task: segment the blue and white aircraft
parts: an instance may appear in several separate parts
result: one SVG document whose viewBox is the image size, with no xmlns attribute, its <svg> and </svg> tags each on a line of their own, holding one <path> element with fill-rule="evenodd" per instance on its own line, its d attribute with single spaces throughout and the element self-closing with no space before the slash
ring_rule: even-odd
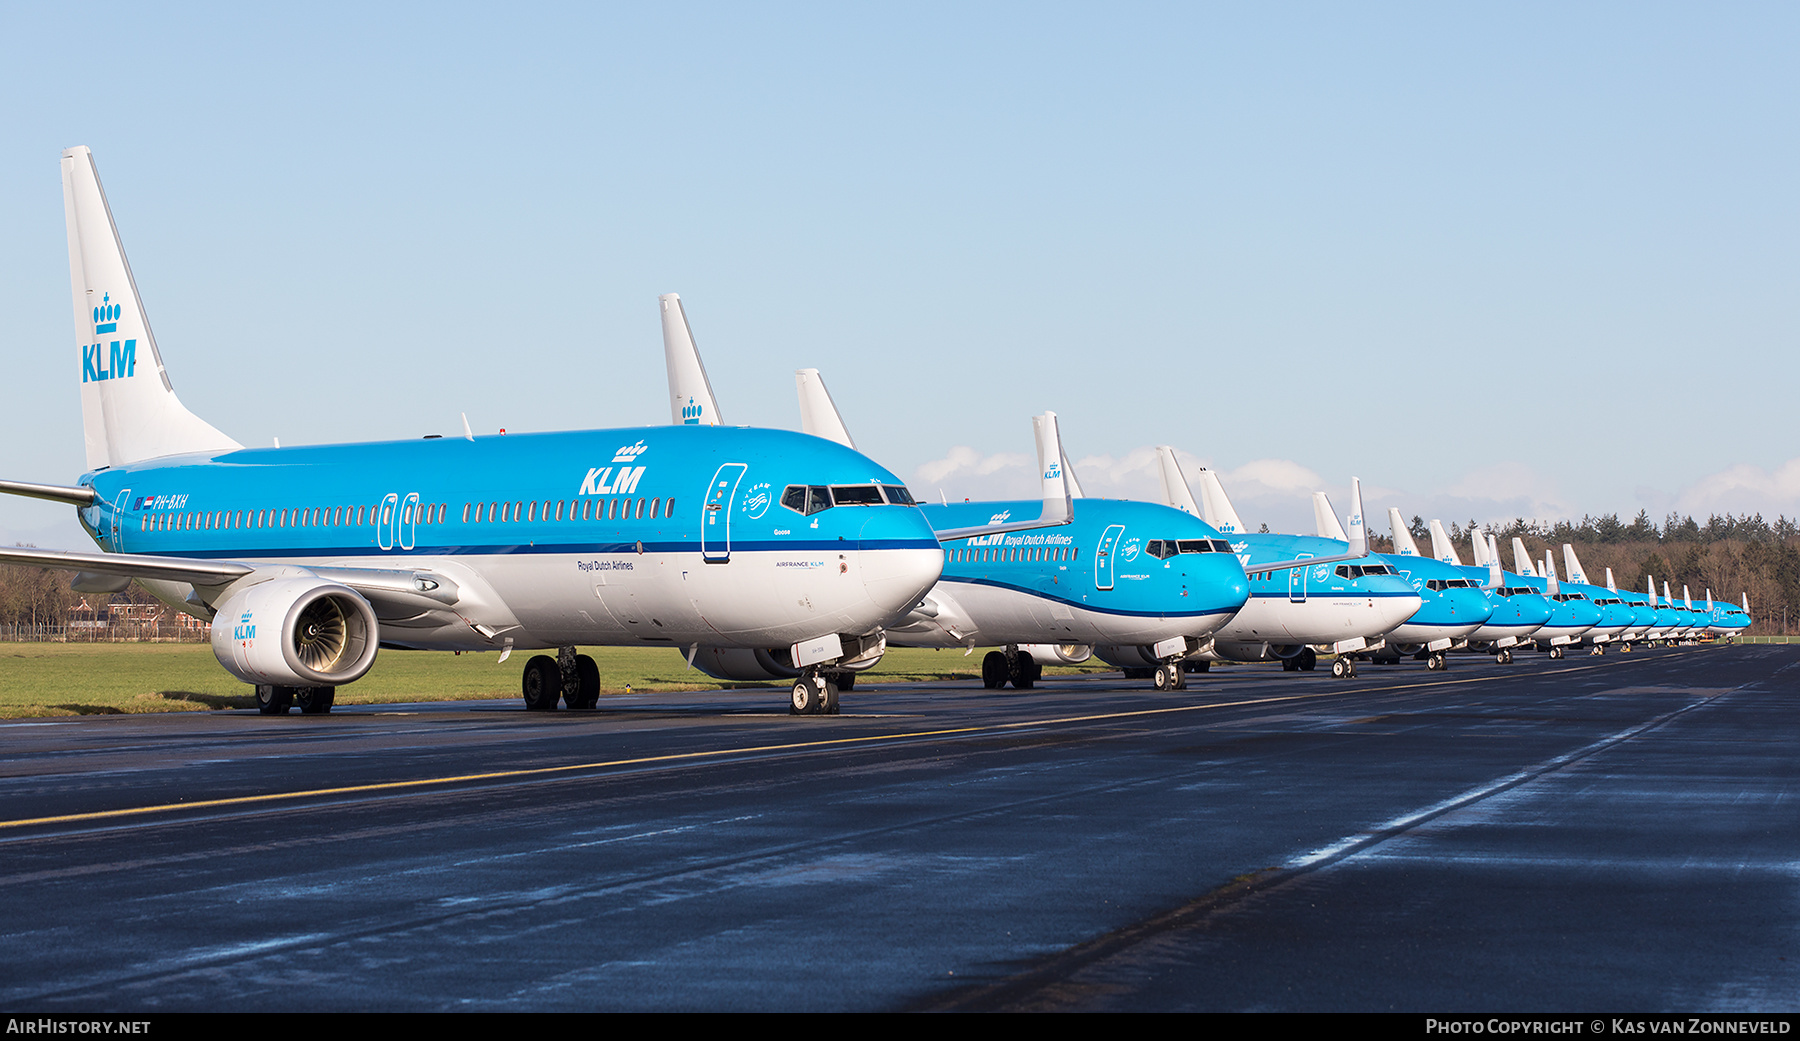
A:
<svg viewBox="0 0 1800 1041">
<path fill-rule="evenodd" d="M 88 468 L 73 487 L 5 482 L 2 491 L 72 504 L 101 553 L 0 549 L 0 562 L 79 569 L 78 589 L 117 591 L 134 578 L 172 606 L 212 622 L 212 647 L 223 667 L 255 688 L 263 712 L 329 711 L 337 687 L 367 674 L 381 647 L 446 650 L 559 649 L 527 662 L 522 687 L 528 708 L 594 707 L 599 672 L 579 644 L 736 648 L 779 656 L 797 671 L 790 710 L 804 714 L 829 711 L 835 695 L 827 674 L 879 650 L 881 627 L 910 611 L 939 578 L 945 557 L 931 526 L 894 474 L 851 449 L 795 433 L 691 426 L 463 438 L 249 450 L 187 410 L 176 397 L 143 309 L 89 151 L 77 146 L 61 157 Z M 777 506 L 799 495 L 809 506 L 802 512 Z"/>
<path fill-rule="evenodd" d="M 1566 647 L 1579 642 L 1581 637 L 1600 622 L 1603 610 L 1584 594 L 1564 592 L 1553 566 L 1553 557 L 1547 553 L 1544 560 L 1534 565 L 1520 538 L 1512 537 L 1515 570 L 1522 588 L 1542 593 L 1555 605 L 1550 619 L 1533 634 L 1533 642 L 1540 650 L 1546 650 L 1552 659 L 1563 658 Z"/>
<path fill-rule="evenodd" d="M 1249 591 L 1243 568 L 1219 534 L 1196 518 L 1153 504 L 1083 498 L 1077 508 L 1069 485 L 1055 413 L 1035 418 L 1042 500 L 923 505 L 922 509 L 946 549 L 943 575 L 935 587 L 887 629 L 886 640 L 896 646 L 955 648 L 1001 645 L 982 660 L 986 687 L 1032 687 L 1046 661 L 1080 661 L 1094 645 L 1128 645 L 1150 659 L 1159 690 L 1186 686 L 1181 661 L 1203 649 L 1207 637 L 1243 605 Z M 697 424 L 721 421 L 678 296 L 664 295 L 664 341 L 673 407 Z M 855 443 L 816 369 L 802 369 L 795 376 L 804 431 L 848 447 Z M 767 664 L 716 657 L 695 663 L 715 675 L 738 676 Z M 782 508 L 802 514 L 812 502 L 783 500 Z"/>
<path fill-rule="evenodd" d="M 1549 620 L 1553 612 L 1553 604 L 1542 595 L 1532 591 L 1520 592 L 1518 583 L 1509 584 L 1491 536 L 1475 531 L 1470 532 L 1474 566 L 1463 565 L 1448 534 L 1439 520 L 1433 519 L 1429 526 L 1434 558 L 1457 568 L 1481 589 L 1488 598 L 1493 610 L 1488 620 L 1470 634 L 1467 641 L 1471 649 L 1480 649 L 1493 653 L 1499 664 L 1512 662 L 1511 649 L 1527 639 Z"/>
<path fill-rule="evenodd" d="M 1368 650 L 1419 610 L 1423 599 L 1385 562 L 1368 554 L 1359 483 L 1353 478 L 1350 529 L 1344 539 L 1246 532 L 1215 473 L 1207 468 L 1199 472 L 1201 496 L 1197 504 L 1171 447 L 1157 447 L 1165 500 L 1177 509 L 1203 518 L 1227 538 L 1251 575 L 1249 601 L 1216 636 L 1209 655 L 1216 660 L 1248 662 L 1281 661 L 1285 670 L 1311 671 L 1319 646 L 1339 653 L 1331 669 L 1337 677 L 1355 676 L 1355 663 L 1347 654 Z"/>
<path fill-rule="evenodd" d="M 1447 667 L 1446 652 L 1478 630 L 1492 616 L 1493 604 L 1480 587 L 1480 583 L 1463 574 L 1460 568 L 1420 554 L 1396 508 L 1388 511 L 1395 553 L 1384 557 L 1421 595 L 1421 607 L 1404 623 L 1388 633 L 1385 651 L 1377 660 L 1393 660 L 1389 655 L 1423 655 L 1430 670 L 1441 670 Z"/>
<path fill-rule="evenodd" d="M 1575 593 L 1587 596 L 1601 611 L 1600 621 L 1580 638 L 1580 642 L 1590 648 L 1590 654 L 1603 655 L 1607 644 L 1623 641 L 1625 635 L 1633 629 L 1638 620 L 1635 606 L 1618 595 L 1616 590 L 1598 585 L 1590 580 L 1572 545 L 1565 542 L 1562 546 L 1565 569 L 1570 581 L 1563 583 L 1564 594 Z"/>
</svg>

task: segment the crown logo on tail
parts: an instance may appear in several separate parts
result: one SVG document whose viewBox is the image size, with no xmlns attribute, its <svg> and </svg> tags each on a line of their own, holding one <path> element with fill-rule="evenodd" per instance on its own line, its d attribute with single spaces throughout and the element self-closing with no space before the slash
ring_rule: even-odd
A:
<svg viewBox="0 0 1800 1041">
<path fill-rule="evenodd" d="M 117 327 L 117 321 L 122 310 L 121 305 L 110 302 L 110 293 L 104 293 L 102 305 L 92 309 L 92 316 L 96 335 L 115 332 Z"/>
</svg>

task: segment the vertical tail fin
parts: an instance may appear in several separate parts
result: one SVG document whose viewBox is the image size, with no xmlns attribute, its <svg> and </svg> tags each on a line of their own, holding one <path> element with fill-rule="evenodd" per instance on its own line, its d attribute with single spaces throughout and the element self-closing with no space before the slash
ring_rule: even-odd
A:
<svg viewBox="0 0 1800 1041">
<path fill-rule="evenodd" d="M 1223 534 L 1243 533 L 1245 529 L 1215 472 L 1208 468 L 1202 468 L 1199 475 L 1203 512 L 1205 521 Z"/>
<path fill-rule="evenodd" d="M 1077 476 L 1067 455 L 1065 447 L 1062 453 L 1061 463 L 1069 494 L 1072 499 L 1079 499 L 1084 497 L 1084 492 L 1078 480 Z"/>
<path fill-rule="evenodd" d="M 1524 546 L 1521 538 L 1516 536 L 1511 539 L 1514 557 L 1515 572 L 1528 577 L 1539 577 Z"/>
<path fill-rule="evenodd" d="M 855 445 L 817 369 L 796 370 L 795 376 L 801 414 L 802 429 L 805 433 L 835 441 L 853 449 Z"/>
<path fill-rule="evenodd" d="M 1583 584 L 1591 584 L 1584 569 L 1578 559 L 1572 544 L 1564 543 L 1562 546 L 1565 569 L 1571 582 Z"/>
<path fill-rule="evenodd" d="M 1450 538 L 1439 520 L 1433 519 L 1429 524 L 1434 556 L 1437 560 L 1450 564 L 1461 566 L 1462 562 L 1457 554 Z"/>
<path fill-rule="evenodd" d="M 1325 492 L 1313 492 L 1313 504 L 1315 516 L 1315 531 L 1321 537 L 1348 541 L 1348 536 L 1337 519 L 1333 508 Z"/>
<path fill-rule="evenodd" d="M 1391 532 L 1395 547 L 1395 556 L 1420 556 L 1418 549 L 1397 508 L 1389 507 L 1388 512 Z"/>
<path fill-rule="evenodd" d="M 1605 568 L 1606 580 L 1606 588 L 1610 591 L 1617 592 L 1617 587 L 1615 583 L 1615 578 L 1611 567 Z"/>
<path fill-rule="evenodd" d="M 1348 534 L 1347 541 L 1350 553 L 1361 556 L 1368 555 L 1368 542 L 1363 500 L 1358 477 L 1353 477 L 1351 492 L 1351 512 L 1348 518 Z"/>
<path fill-rule="evenodd" d="M 659 297 L 667 374 L 671 404 L 671 422 L 678 425 L 720 425 L 722 421 L 710 383 L 678 294 L 668 293 Z"/>
<path fill-rule="evenodd" d="M 1201 507 L 1197 504 L 1181 470 L 1171 446 L 1162 445 L 1156 447 L 1159 464 L 1159 470 L 1165 501 L 1168 505 L 1196 517 L 1203 517 Z"/>
<path fill-rule="evenodd" d="M 1555 596 L 1560 594 L 1560 584 L 1555 566 L 1553 553 L 1547 550 L 1543 563 L 1543 573 L 1547 583 L 1546 590 L 1547 595 Z"/>
<path fill-rule="evenodd" d="M 87 464 L 92 470 L 161 456 L 242 448 L 240 444 L 187 410 L 175 396 L 143 307 L 89 149 L 78 145 L 62 152 L 61 163 L 75 327 L 83 356 L 81 396 Z"/>
</svg>

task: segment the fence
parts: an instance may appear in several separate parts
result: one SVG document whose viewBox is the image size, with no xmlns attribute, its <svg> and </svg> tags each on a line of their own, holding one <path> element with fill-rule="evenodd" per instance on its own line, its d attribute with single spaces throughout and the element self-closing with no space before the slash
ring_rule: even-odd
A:
<svg viewBox="0 0 1800 1041">
<path fill-rule="evenodd" d="M 58 625 L 16 625 L 0 624 L 0 642 L 133 642 L 204 643 L 210 641 L 210 625 L 189 620 L 181 621 L 159 620 L 154 619 L 113 622 L 80 622 Z"/>
</svg>

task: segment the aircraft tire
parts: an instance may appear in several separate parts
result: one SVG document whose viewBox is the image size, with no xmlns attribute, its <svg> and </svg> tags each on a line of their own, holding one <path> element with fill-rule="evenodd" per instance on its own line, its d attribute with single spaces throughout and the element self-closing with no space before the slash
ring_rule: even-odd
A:
<svg viewBox="0 0 1800 1041">
<path fill-rule="evenodd" d="M 818 714 L 823 700 L 820 691 L 815 685 L 811 678 L 803 676 L 795 682 L 791 695 L 790 715 L 807 715 Z"/>
<path fill-rule="evenodd" d="M 1564 649 L 1560 646 L 1556 646 L 1551 648 L 1548 656 L 1553 660 L 1561 660 L 1564 656 Z"/>
<path fill-rule="evenodd" d="M 840 691 L 844 689 L 834 682 L 827 681 L 821 713 L 831 715 L 838 715 L 840 711 L 839 702 Z"/>
<path fill-rule="evenodd" d="M 1348 660 L 1340 657 L 1333 661 L 1331 670 L 1334 677 L 1339 678 L 1347 678 L 1350 674 Z"/>
<path fill-rule="evenodd" d="M 1295 657 L 1299 670 L 1308 672 L 1315 671 L 1317 662 L 1317 654 L 1311 647 L 1305 647 Z"/>
<path fill-rule="evenodd" d="M 982 676 L 984 689 L 1001 689 L 1008 680 L 1008 668 L 1005 655 L 998 651 L 990 651 L 984 657 L 982 663 Z"/>
<path fill-rule="evenodd" d="M 1167 666 L 1159 666 L 1155 671 L 1153 678 L 1154 690 L 1163 691 L 1170 690 L 1173 685 Z"/>
<path fill-rule="evenodd" d="M 835 675 L 832 679 L 839 691 L 850 691 L 854 689 L 857 675 L 853 672 L 843 672 Z"/>
<path fill-rule="evenodd" d="M 1281 662 L 1282 671 L 1290 672 L 1299 671 L 1299 664 L 1294 658 L 1283 658 Z"/>
<path fill-rule="evenodd" d="M 600 692 L 600 676 L 597 664 L 589 655 L 578 655 L 576 661 L 576 672 L 578 691 L 576 701 L 571 707 L 589 710 L 596 708 Z"/>
<path fill-rule="evenodd" d="M 554 711 L 558 706 L 562 683 L 560 669 L 555 659 L 542 655 L 535 655 L 526 663 L 522 678 L 522 693 L 525 706 L 529 711 Z"/>
<path fill-rule="evenodd" d="M 329 714 L 335 699 L 335 688 L 327 686 L 296 688 L 294 700 L 304 715 L 318 715 Z"/>
<path fill-rule="evenodd" d="M 1040 675 L 1042 667 L 1027 653 L 1020 652 L 1014 655 L 1009 665 L 1009 679 L 1015 689 L 1031 689 Z"/>
<path fill-rule="evenodd" d="M 286 715 L 293 702 L 292 688 L 270 685 L 256 685 L 255 690 L 259 713 L 266 715 Z"/>
<path fill-rule="evenodd" d="M 1442 652 L 1432 652 L 1427 659 L 1427 668 L 1433 671 L 1443 671 L 1447 669 L 1447 662 L 1445 656 Z"/>
</svg>

